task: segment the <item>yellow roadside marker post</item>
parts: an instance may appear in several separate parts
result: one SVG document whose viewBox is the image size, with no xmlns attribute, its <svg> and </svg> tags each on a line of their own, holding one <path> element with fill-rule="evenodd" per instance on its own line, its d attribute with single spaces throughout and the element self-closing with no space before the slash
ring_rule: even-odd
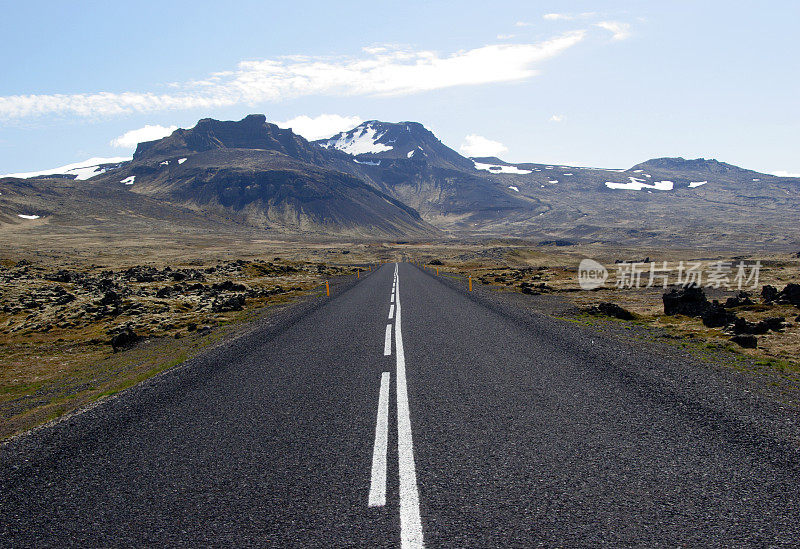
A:
<svg viewBox="0 0 800 549">
<path fill-rule="evenodd" d="M 438 277 L 439 273 L 439 269 L 437 266 L 436 270 L 436 274 Z"/>
<path fill-rule="evenodd" d="M 472 289 L 472 278 L 470 275 L 469 280 L 469 290 L 471 293 Z"/>
<path fill-rule="evenodd" d="M 361 279 L 360 278 L 360 269 L 357 269 L 357 278 Z"/>
<path fill-rule="evenodd" d="M 330 296 L 330 292 L 329 283 L 326 279 L 325 286 L 326 284 L 326 292 L 327 296 Z"/>
</svg>

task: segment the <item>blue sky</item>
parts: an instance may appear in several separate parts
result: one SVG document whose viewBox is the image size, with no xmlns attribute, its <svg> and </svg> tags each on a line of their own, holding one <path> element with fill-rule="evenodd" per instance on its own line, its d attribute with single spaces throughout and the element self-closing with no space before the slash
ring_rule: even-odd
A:
<svg viewBox="0 0 800 549">
<path fill-rule="evenodd" d="M 251 112 L 265 113 L 269 121 L 290 122 L 311 137 L 320 137 L 367 119 L 421 121 L 449 146 L 468 154 L 495 154 L 507 160 L 624 168 L 657 156 L 711 157 L 760 171 L 800 173 L 800 71 L 799 2 L 634 1 L 602 2 L 419 2 L 213 2 L 162 1 L 158 2 L 8 2 L 0 25 L 0 174 L 50 168 L 92 157 L 130 156 L 135 138 L 157 135 L 160 128 L 191 127 L 200 118 L 239 119 Z"/>
</svg>

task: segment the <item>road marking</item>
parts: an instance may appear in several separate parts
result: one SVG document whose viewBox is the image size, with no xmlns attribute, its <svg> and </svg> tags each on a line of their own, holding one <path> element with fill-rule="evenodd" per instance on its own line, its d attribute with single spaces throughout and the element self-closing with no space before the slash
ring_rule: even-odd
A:
<svg viewBox="0 0 800 549">
<path fill-rule="evenodd" d="M 395 299 L 395 294 L 394 292 L 391 294 L 390 303 L 394 303 Z"/>
<path fill-rule="evenodd" d="M 385 335 L 384 356 L 388 356 L 391 355 L 391 331 L 392 325 L 387 323 Z"/>
<path fill-rule="evenodd" d="M 386 500 L 387 453 L 388 443 L 388 409 L 390 372 L 382 372 L 375 435 L 372 461 L 371 480 L 368 502 L 369 507 L 385 506 Z"/>
<path fill-rule="evenodd" d="M 398 438 L 400 512 L 401 536 L 401 548 L 423 548 L 423 536 L 419 506 L 419 499 L 414 460 L 409 406 L 406 382 L 405 361 L 402 337 L 401 316 L 401 305 L 399 297 L 399 285 L 398 266 L 396 263 L 397 292 L 395 331 L 396 371 Z"/>
<path fill-rule="evenodd" d="M 388 314 L 388 319 L 392 319 L 394 314 L 395 305 L 393 303 L 390 307 L 389 316 Z"/>
</svg>

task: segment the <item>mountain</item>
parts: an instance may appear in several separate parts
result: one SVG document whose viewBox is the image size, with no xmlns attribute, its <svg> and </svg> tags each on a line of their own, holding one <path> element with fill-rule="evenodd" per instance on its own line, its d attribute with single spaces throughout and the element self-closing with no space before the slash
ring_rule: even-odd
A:
<svg viewBox="0 0 800 549">
<path fill-rule="evenodd" d="M 391 123 L 372 120 L 363 123 L 347 132 L 342 132 L 328 139 L 319 140 L 314 143 L 328 150 L 335 149 L 356 157 L 364 165 L 377 165 L 388 160 L 398 160 L 425 161 L 428 165 L 446 169 L 467 170 L 473 167 L 470 161 L 445 145 L 420 123 L 414 122 Z"/>
<path fill-rule="evenodd" d="M 800 179 L 773 176 L 744 169 L 712 159 L 659 158 L 647 161 L 627 169 L 609 169 L 533 163 L 509 163 L 496 158 L 474 158 L 475 166 L 498 184 L 517 194 L 538 200 L 546 210 L 526 222 L 495 223 L 482 227 L 483 232 L 527 237 L 620 245 L 678 247 L 721 247 L 744 250 L 757 243 L 765 248 L 794 249 L 800 245 L 800 234 L 796 229 L 800 221 Z"/>
<path fill-rule="evenodd" d="M 157 218 L 171 207 L 185 216 L 281 234 L 308 235 L 347 235 L 368 238 L 433 238 L 445 234 L 462 237 L 509 237 L 623 245 L 681 247 L 723 246 L 745 248 L 759 242 L 763 247 L 786 248 L 799 246 L 800 179 L 763 174 L 712 159 L 655 158 L 623 170 L 535 163 L 511 163 L 496 157 L 466 158 L 439 141 L 432 132 L 415 122 L 390 123 L 372 120 L 327 139 L 310 142 L 290 130 L 268 123 L 264 115 L 251 115 L 238 122 L 201 119 L 194 128 L 177 130 L 163 139 L 139 144 L 131 161 L 70 167 L 61 178 L 89 179 L 84 183 L 94 189 L 114 190 L 103 199 L 112 210 L 116 199 L 152 213 L 158 203 Z M 12 184 L 21 199 L 12 200 L 6 192 L 6 181 L 0 181 L 0 223 L 20 224 L 36 203 L 50 223 L 62 218 L 67 207 L 80 207 L 80 201 L 65 201 L 57 214 L 35 200 L 52 179 L 28 188 L 18 180 Z M 70 192 L 91 200 L 75 182 Z"/>
<path fill-rule="evenodd" d="M 325 163 L 329 157 L 298 134 L 294 134 L 290 129 L 282 129 L 273 124 L 267 123 L 264 115 L 247 115 L 242 121 L 218 121 L 210 118 L 202 119 L 192 129 L 178 129 L 169 136 L 155 141 L 139 143 L 132 161 L 142 163 L 165 160 L 171 157 L 184 156 L 216 150 L 251 149 L 274 151 L 301 161 L 311 163 Z"/>
<path fill-rule="evenodd" d="M 370 120 L 352 129 L 314 143 L 327 150 L 345 153 L 349 160 L 347 165 L 338 164 L 338 168 L 354 174 L 367 181 L 376 188 L 417 210 L 425 221 L 448 231 L 468 231 L 508 219 L 529 218 L 538 212 L 538 201 L 509 193 L 475 169 L 473 162 L 445 145 L 421 124 L 413 122 L 390 123 Z M 337 156 L 337 162 L 341 163 L 342 156 Z"/>
<path fill-rule="evenodd" d="M 336 155 L 312 144 L 291 131 L 266 122 L 264 115 L 251 115 L 238 122 L 223 122 L 210 119 L 201 119 L 194 128 L 177 130 L 163 139 L 139 144 L 131 163 L 96 178 L 111 185 L 127 184 L 132 192 L 204 213 L 227 216 L 250 225 L 276 232 L 345 234 L 359 236 L 382 236 L 434 235 L 437 229 L 425 223 L 414 209 L 380 191 L 356 176 L 336 169 Z"/>
</svg>

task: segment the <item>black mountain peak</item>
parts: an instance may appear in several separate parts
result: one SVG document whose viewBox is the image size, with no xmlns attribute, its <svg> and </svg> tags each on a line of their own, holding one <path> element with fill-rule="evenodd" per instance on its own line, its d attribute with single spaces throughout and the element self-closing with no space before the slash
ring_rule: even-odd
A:
<svg viewBox="0 0 800 549">
<path fill-rule="evenodd" d="M 312 162 L 317 162 L 324 159 L 318 148 L 310 144 L 307 140 L 288 129 L 283 129 L 266 121 L 266 116 L 262 114 L 251 114 L 239 121 L 221 121 L 209 118 L 201 119 L 192 129 L 178 129 L 169 136 L 159 140 L 139 144 L 134 155 L 134 161 L 158 160 L 179 155 L 221 149 L 252 149 L 276 151 L 296 159 Z"/>
</svg>

